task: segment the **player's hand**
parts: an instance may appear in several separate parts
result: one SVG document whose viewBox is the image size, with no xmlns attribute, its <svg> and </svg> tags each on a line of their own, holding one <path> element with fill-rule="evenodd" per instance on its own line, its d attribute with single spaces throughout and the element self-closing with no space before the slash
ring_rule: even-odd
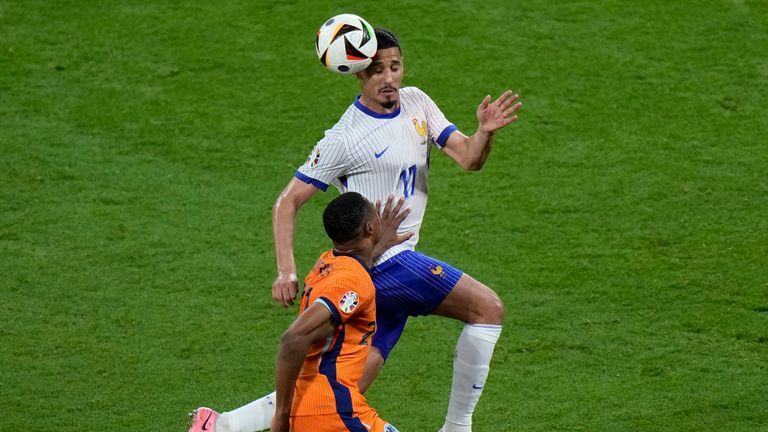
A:
<svg viewBox="0 0 768 432">
<path fill-rule="evenodd" d="M 273 417 L 271 423 L 270 432 L 289 432 L 290 425 L 289 416 L 287 415 L 280 415 L 276 413 Z"/>
<path fill-rule="evenodd" d="M 511 90 L 506 90 L 496 101 L 491 101 L 491 96 L 487 95 L 480 104 L 477 109 L 477 116 L 480 128 L 483 132 L 492 133 L 519 119 L 515 113 L 522 107 L 522 103 L 518 102 L 519 94 L 513 94 Z"/>
<path fill-rule="evenodd" d="M 409 208 L 403 209 L 405 199 L 401 197 L 395 202 L 394 196 L 390 195 L 382 207 L 382 202 L 377 200 L 376 205 L 376 209 L 380 214 L 380 218 L 382 226 L 382 232 L 374 256 L 377 256 L 384 252 L 391 247 L 410 239 L 415 233 L 411 231 L 409 232 L 398 234 L 398 229 L 403 220 L 407 217 L 410 212 Z"/>
<path fill-rule="evenodd" d="M 284 308 L 287 308 L 293 304 L 298 292 L 298 281 L 295 272 L 290 272 L 286 273 L 280 272 L 272 285 L 272 296 L 275 301 Z"/>
</svg>

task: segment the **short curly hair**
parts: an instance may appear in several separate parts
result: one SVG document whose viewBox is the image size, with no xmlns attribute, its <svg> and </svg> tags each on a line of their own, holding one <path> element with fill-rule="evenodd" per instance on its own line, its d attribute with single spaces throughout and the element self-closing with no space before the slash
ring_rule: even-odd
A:
<svg viewBox="0 0 768 432">
<path fill-rule="evenodd" d="M 329 238 L 335 243 L 342 243 L 359 238 L 363 234 L 364 226 L 374 208 L 372 204 L 360 194 L 355 192 L 346 192 L 331 201 L 326 207 L 323 213 L 323 222 L 325 230 Z"/>
</svg>

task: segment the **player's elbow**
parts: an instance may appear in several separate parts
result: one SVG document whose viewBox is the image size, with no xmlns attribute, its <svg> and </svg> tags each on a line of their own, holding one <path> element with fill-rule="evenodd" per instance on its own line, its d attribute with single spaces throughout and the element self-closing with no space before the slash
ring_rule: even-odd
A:
<svg viewBox="0 0 768 432">
<path fill-rule="evenodd" d="M 290 328 L 284 332 L 281 337 L 280 340 L 281 349 L 290 354 L 294 353 L 301 352 L 301 348 L 307 344 L 305 340 L 304 335 L 297 333 Z"/>
<path fill-rule="evenodd" d="M 485 160 L 481 158 L 472 158 L 465 160 L 462 164 L 462 168 L 466 171 L 478 171 L 482 169 L 485 164 Z"/>
<path fill-rule="evenodd" d="M 480 171 L 484 165 L 485 164 L 480 163 L 477 163 L 469 165 L 464 169 L 467 171 Z"/>
<path fill-rule="evenodd" d="M 296 216 L 298 212 L 298 205 L 291 198 L 284 195 L 281 195 L 274 204 L 272 210 L 272 219 L 273 227 L 284 223 L 287 221 L 292 221 Z"/>
</svg>

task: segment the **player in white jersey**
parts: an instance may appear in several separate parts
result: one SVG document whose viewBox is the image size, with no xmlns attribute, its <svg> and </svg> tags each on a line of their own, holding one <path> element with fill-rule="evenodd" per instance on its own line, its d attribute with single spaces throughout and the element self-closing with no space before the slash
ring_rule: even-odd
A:
<svg viewBox="0 0 768 432">
<path fill-rule="evenodd" d="M 412 231 L 416 233 L 410 240 L 385 252 L 370 270 L 376 288 L 377 330 L 359 388 L 363 393 L 375 377 L 403 331 L 408 316 L 435 314 L 461 320 L 466 324 L 456 346 L 451 394 L 443 432 L 471 431 L 472 414 L 485 384 L 494 348 L 500 334 L 504 311 L 503 304 L 493 290 L 452 266 L 414 251 L 427 202 L 427 176 L 431 149 L 436 147 L 466 170 L 480 170 L 488 158 L 495 132 L 517 120 L 518 96 L 507 90 L 495 102 L 487 95 L 477 108 L 478 128 L 472 136 L 466 136 L 450 123 L 429 96 L 414 86 L 401 88 L 403 61 L 399 42 L 394 34 L 384 29 L 376 29 L 378 50 L 373 62 L 366 70 L 358 74 L 363 92 L 318 143 L 276 201 L 272 212 L 278 273 L 272 289 L 273 298 L 286 308 L 293 304 L 298 292 L 293 246 L 296 217 L 299 208 L 319 190 L 325 191 L 332 184 L 342 191 L 358 192 L 372 201 L 387 199 L 390 194 L 403 197 L 411 213 L 400 226 L 400 232 Z M 274 393 L 218 417 L 213 432 L 252 432 L 268 428 L 274 409 Z M 202 410 L 197 415 L 206 415 L 209 411 Z"/>
<path fill-rule="evenodd" d="M 401 232 L 418 231 L 423 219 L 427 202 L 427 179 L 430 153 L 433 145 L 441 147 L 446 143 L 440 138 L 441 132 L 444 138 L 457 129 L 445 117 L 430 98 L 417 87 L 400 88 L 400 109 L 390 114 L 381 114 L 371 110 L 361 103 L 359 98 L 348 108 L 336 125 L 325 133 L 325 137 L 316 145 L 305 163 L 295 174 L 297 178 L 324 191 L 332 183 L 341 191 L 355 191 L 373 201 L 384 200 L 390 195 L 405 197 L 411 212 L 400 228 Z M 418 241 L 418 234 L 406 243 L 393 247 L 377 260 L 378 264 L 405 250 L 413 250 Z"/>
</svg>

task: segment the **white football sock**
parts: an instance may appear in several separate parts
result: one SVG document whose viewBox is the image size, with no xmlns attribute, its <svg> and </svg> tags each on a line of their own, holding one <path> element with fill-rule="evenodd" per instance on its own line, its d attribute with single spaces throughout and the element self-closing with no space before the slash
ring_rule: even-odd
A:
<svg viewBox="0 0 768 432">
<path fill-rule="evenodd" d="M 273 392 L 246 405 L 229 412 L 223 412 L 218 418 L 216 424 L 216 432 L 257 432 L 269 429 L 275 412 L 275 397 L 276 393 Z"/>
<path fill-rule="evenodd" d="M 445 423 L 443 427 L 444 432 L 471 432 L 472 414 L 480 397 L 488 375 L 489 366 L 496 343 L 500 335 L 502 326 L 498 325 L 480 324 L 466 324 L 457 343 L 454 360 L 452 388 Z"/>
</svg>

